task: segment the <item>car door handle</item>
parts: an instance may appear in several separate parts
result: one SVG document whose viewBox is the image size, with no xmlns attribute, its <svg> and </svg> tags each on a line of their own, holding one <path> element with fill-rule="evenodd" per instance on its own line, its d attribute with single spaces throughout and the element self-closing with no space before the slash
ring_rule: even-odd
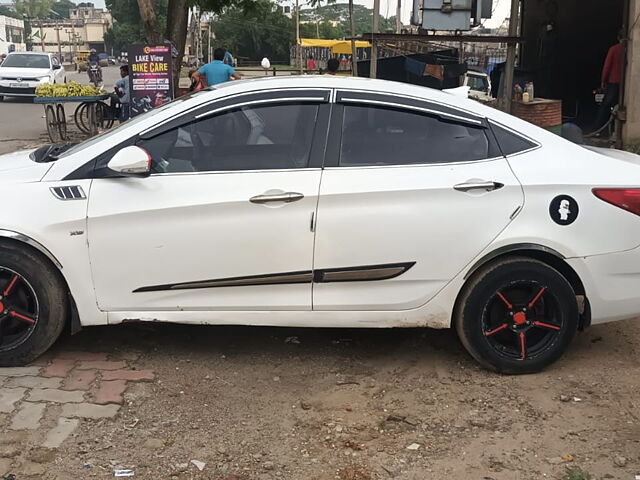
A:
<svg viewBox="0 0 640 480">
<path fill-rule="evenodd" d="M 487 191 L 491 191 L 499 189 L 505 186 L 503 184 L 498 182 L 490 181 L 477 181 L 472 182 L 467 182 L 459 184 L 454 185 L 454 189 L 458 191 L 466 192 L 471 190 L 482 189 Z"/>
<path fill-rule="evenodd" d="M 278 202 L 291 203 L 303 199 L 304 195 L 300 193 L 294 192 L 284 192 L 286 193 L 268 194 L 264 194 L 255 196 L 250 198 L 251 203 L 259 204 L 263 204 L 273 202 Z"/>
</svg>

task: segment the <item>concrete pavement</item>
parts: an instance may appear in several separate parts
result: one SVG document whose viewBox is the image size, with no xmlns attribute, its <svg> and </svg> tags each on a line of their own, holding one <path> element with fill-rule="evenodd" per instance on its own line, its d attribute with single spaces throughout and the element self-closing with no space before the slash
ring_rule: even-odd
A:
<svg viewBox="0 0 640 480">
<path fill-rule="evenodd" d="M 3 102 L 0 102 L 0 154 L 7 153 L 20 149 L 34 147 L 48 142 L 44 117 L 43 105 L 34 104 L 32 98 L 10 97 L 5 97 Z M 111 93 L 115 81 L 120 78 L 118 65 L 103 68 L 104 89 Z M 74 81 L 84 84 L 89 84 L 87 73 L 67 72 L 67 81 Z M 66 114 L 72 114 L 77 104 L 73 103 L 65 106 Z"/>
</svg>

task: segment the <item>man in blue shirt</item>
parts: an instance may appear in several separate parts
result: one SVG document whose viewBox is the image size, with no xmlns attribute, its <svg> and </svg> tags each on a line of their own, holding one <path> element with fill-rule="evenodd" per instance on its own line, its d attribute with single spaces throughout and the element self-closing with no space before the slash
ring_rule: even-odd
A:
<svg viewBox="0 0 640 480">
<path fill-rule="evenodd" d="M 115 96 L 112 96 L 112 104 L 118 102 L 121 104 L 120 123 L 128 119 L 130 114 L 129 109 L 130 98 L 129 87 L 129 68 L 127 64 L 120 67 L 121 79 L 114 83 Z"/>
<path fill-rule="evenodd" d="M 192 78 L 196 79 L 196 82 L 200 80 L 201 76 L 205 77 L 207 86 L 215 85 L 226 82 L 230 80 L 239 80 L 241 77 L 231 66 L 224 63 L 225 50 L 221 48 L 216 48 L 213 55 L 214 59 L 213 61 L 201 67 L 198 71 L 194 73 Z"/>
</svg>

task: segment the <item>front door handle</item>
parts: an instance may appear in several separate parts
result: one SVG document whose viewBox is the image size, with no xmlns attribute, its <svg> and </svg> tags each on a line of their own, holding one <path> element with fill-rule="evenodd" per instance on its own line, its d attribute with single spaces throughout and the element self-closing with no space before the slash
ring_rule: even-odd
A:
<svg viewBox="0 0 640 480">
<path fill-rule="evenodd" d="M 471 182 L 467 182 L 455 185 L 453 188 L 458 191 L 466 192 L 471 190 L 482 189 L 487 191 L 491 191 L 499 189 L 505 186 L 503 184 L 498 182 L 490 181 L 473 181 Z"/>
<path fill-rule="evenodd" d="M 250 198 L 250 203 L 261 204 L 276 202 L 291 203 L 303 199 L 304 195 L 300 193 L 294 192 L 284 192 L 286 193 L 266 194 L 258 195 Z"/>
</svg>

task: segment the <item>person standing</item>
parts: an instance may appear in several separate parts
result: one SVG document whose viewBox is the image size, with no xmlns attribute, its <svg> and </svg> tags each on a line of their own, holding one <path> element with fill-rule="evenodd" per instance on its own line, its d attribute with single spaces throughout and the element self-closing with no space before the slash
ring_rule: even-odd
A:
<svg viewBox="0 0 640 480">
<path fill-rule="evenodd" d="M 623 63 L 623 51 L 624 31 L 621 30 L 618 34 L 618 43 L 609 48 L 602 71 L 601 86 L 605 93 L 604 98 L 599 110 L 596 122 L 596 130 L 602 127 L 607 121 L 611 114 L 611 109 L 618 104 Z"/>
<path fill-rule="evenodd" d="M 225 53 L 223 62 L 228 65 L 233 67 L 234 63 L 234 59 L 232 55 L 229 50 L 225 47 L 224 46 Z"/>
<path fill-rule="evenodd" d="M 314 58 L 313 55 L 310 55 L 307 64 L 307 69 L 311 71 L 315 71 L 316 69 L 316 63 Z"/>
<path fill-rule="evenodd" d="M 128 65 L 122 65 L 120 68 L 120 73 L 121 79 L 116 81 L 114 87 L 117 100 L 121 106 L 119 122 L 122 122 L 128 120 L 130 115 L 129 108 L 130 99 L 129 84 L 129 69 Z"/>
<path fill-rule="evenodd" d="M 210 86 L 226 82 L 230 80 L 239 80 L 241 77 L 231 66 L 224 63 L 225 51 L 222 47 L 215 49 L 213 54 L 214 60 L 211 62 L 204 65 L 193 74 L 192 78 L 197 82 L 203 77 L 206 81 L 206 85 Z"/>
</svg>

